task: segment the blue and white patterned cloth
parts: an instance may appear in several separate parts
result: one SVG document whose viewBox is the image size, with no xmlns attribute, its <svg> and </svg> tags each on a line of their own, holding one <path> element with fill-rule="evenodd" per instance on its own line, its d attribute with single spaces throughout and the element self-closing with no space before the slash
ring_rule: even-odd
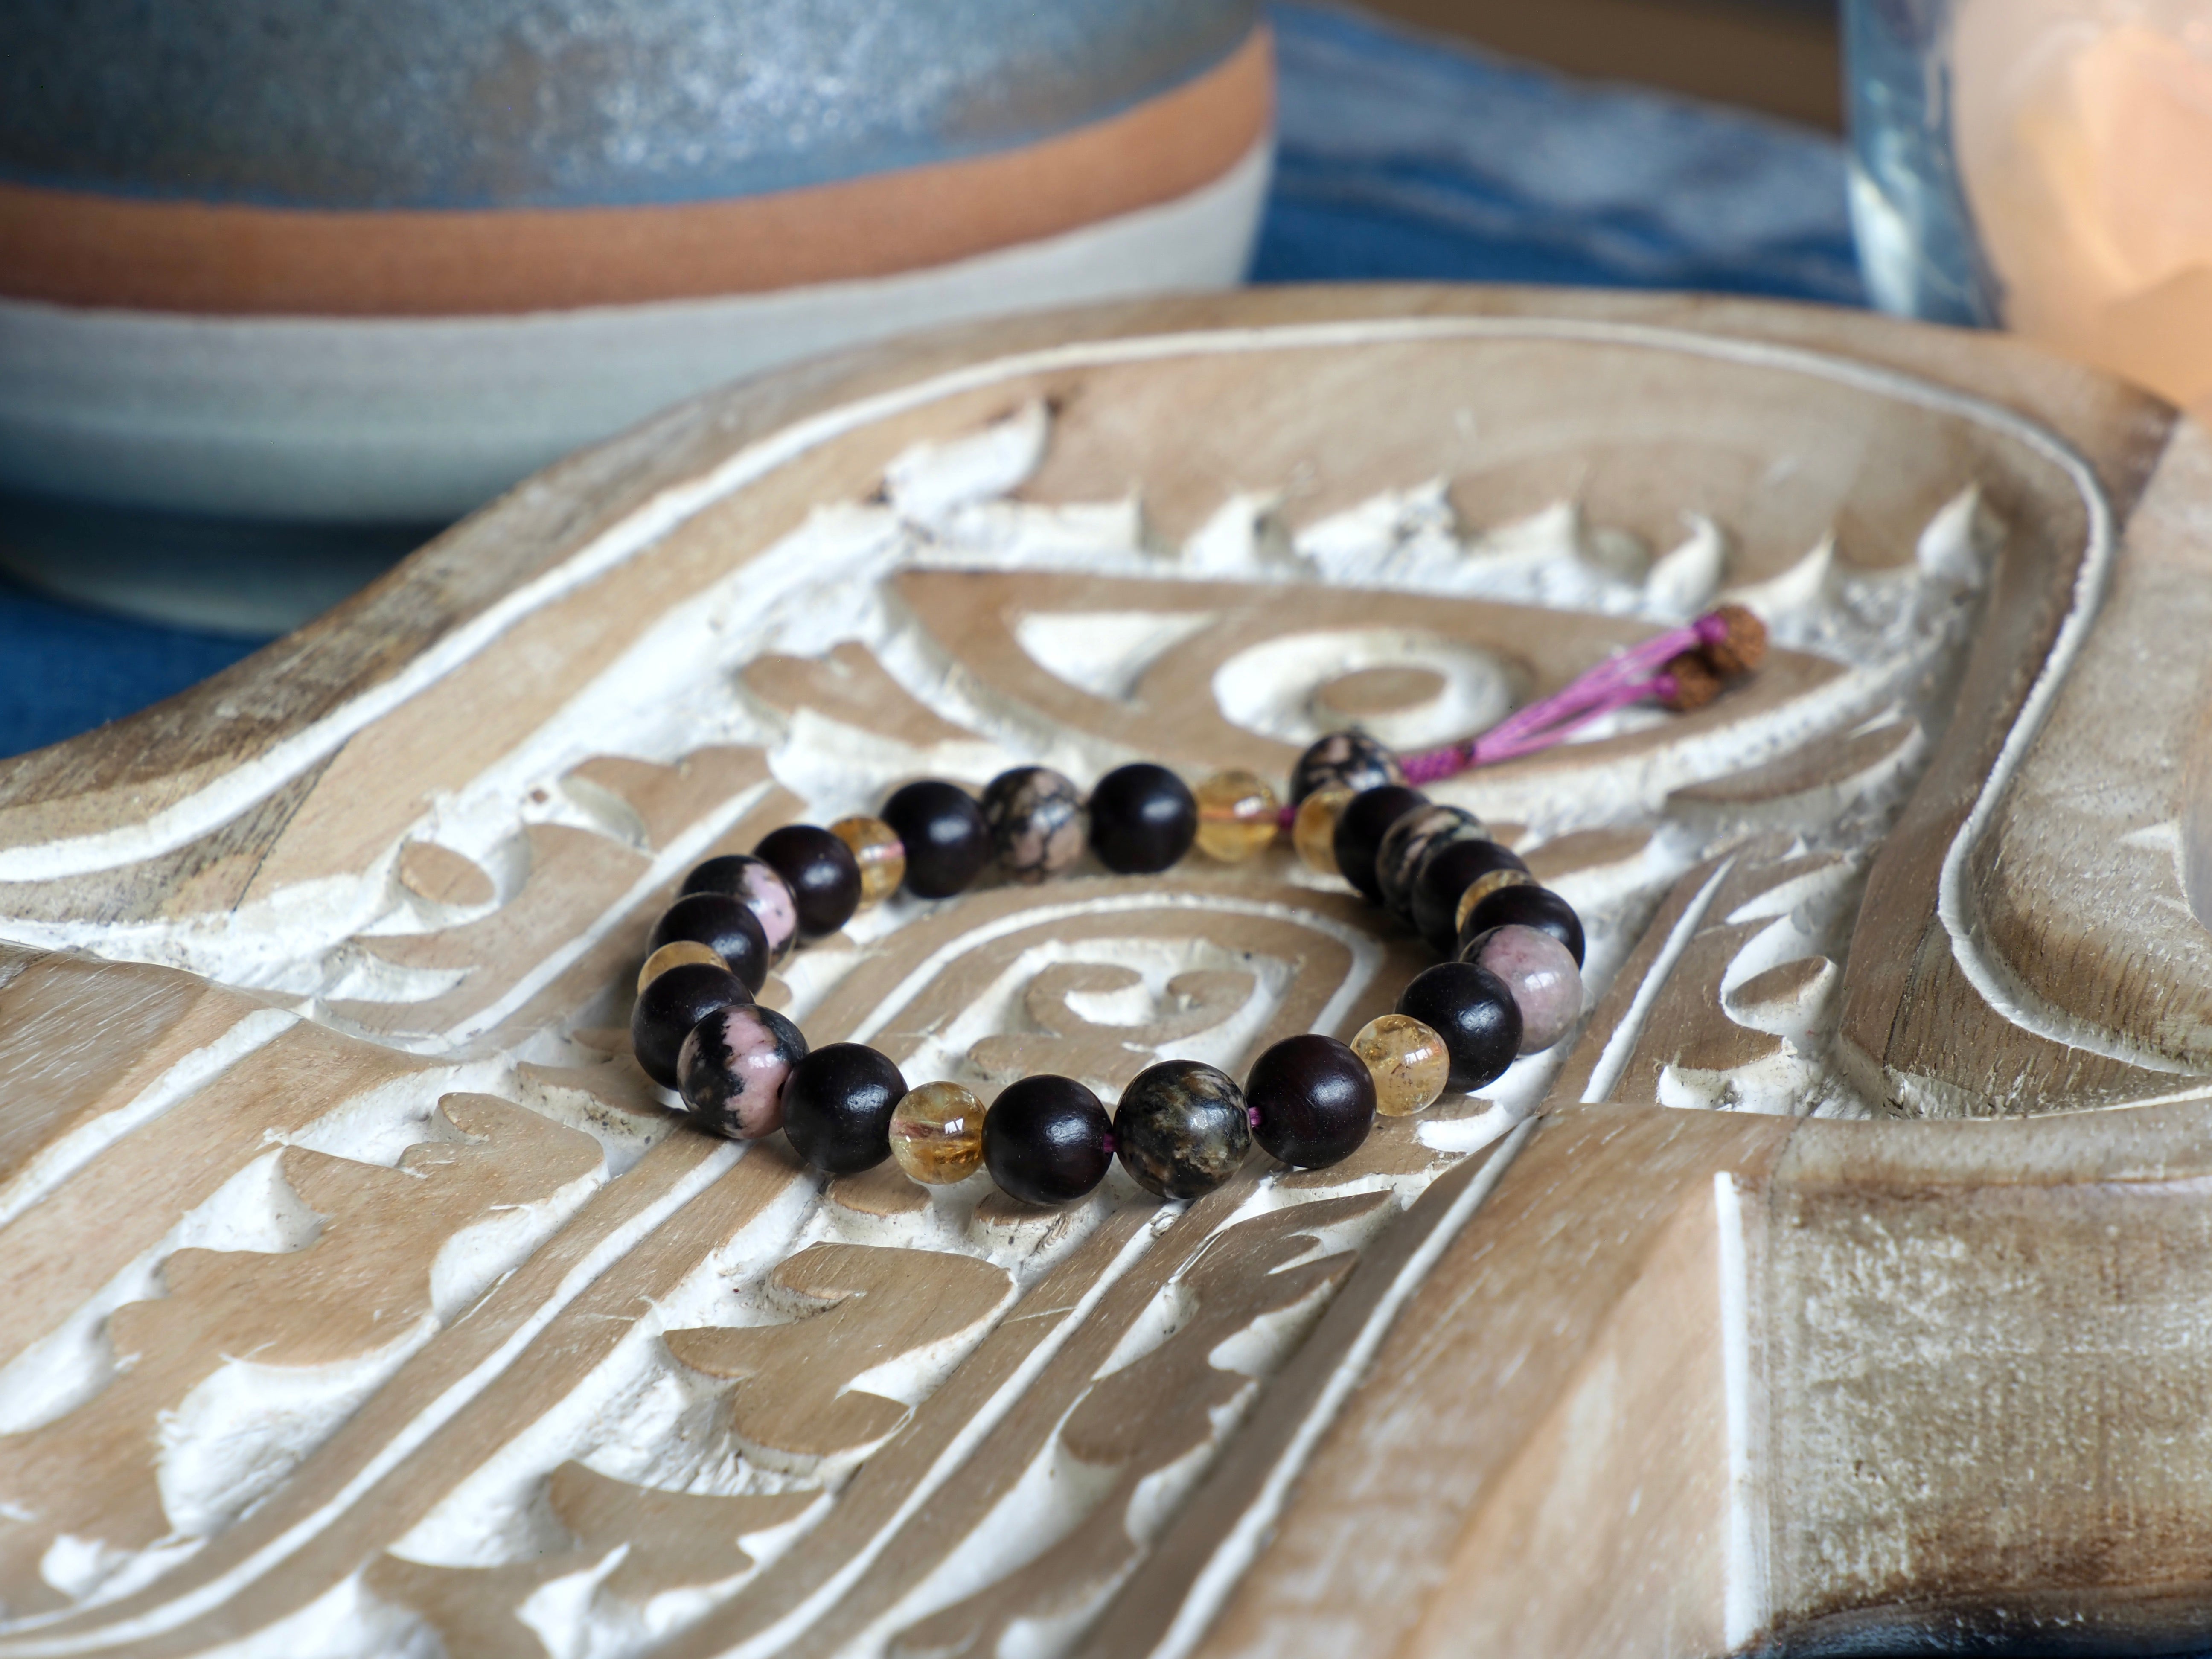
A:
<svg viewBox="0 0 2212 1659">
<path fill-rule="evenodd" d="M 1280 159 L 1253 273 L 1256 281 L 1458 280 L 1698 289 L 1856 303 L 1861 298 L 1845 210 L 1842 148 L 1833 138 L 1752 115 L 1626 87 L 1585 83 L 1394 28 L 1359 13 L 1297 3 L 1275 9 L 1280 66 Z M 235 661 L 262 642 L 104 618 L 0 585 L 0 757 L 60 740 L 166 697 Z"/>
</svg>

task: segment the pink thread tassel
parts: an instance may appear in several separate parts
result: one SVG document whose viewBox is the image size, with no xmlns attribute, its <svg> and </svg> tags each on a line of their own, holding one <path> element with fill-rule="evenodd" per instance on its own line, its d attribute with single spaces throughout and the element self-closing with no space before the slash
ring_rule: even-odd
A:
<svg viewBox="0 0 2212 1659">
<path fill-rule="evenodd" d="M 1553 696 L 1519 709 L 1475 738 L 1401 757 L 1406 782 L 1415 787 L 1436 781 L 1472 768 L 1515 758 L 1553 746 L 1602 717 L 1649 698 L 1677 699 L 1680 687 L 1665 665 L 1683 654 L 1723 645 L 1729 640 L 1731 625 L 1729 617 L 1717 611 L 1620 652 L 1583 673 Z M 1280 813 L 1281 824 L 1292 825 L 1297 810 L 1286 806 Z M 1747 618 L 1763 645 L 1764 635 L 1754 617 Z"/>
<path fill-rule="evenodd" d="M 1554 744 L 1598 718 L 1653 696 L 1672 696 L 1675 689 L 1672 677 L 1658 671 L 1680 654 L 1722 642 L 1728 636 L 1728 621 L 1716 612 L 1626 649 L 1581 675 L 1560 691 L 1516 712 L 1476 738 L 1403 757 L 1402 764 L 1408 783 L 1417 786 L 1441 780 L 1471 768 L 1534 752 Z"/>
</svg>

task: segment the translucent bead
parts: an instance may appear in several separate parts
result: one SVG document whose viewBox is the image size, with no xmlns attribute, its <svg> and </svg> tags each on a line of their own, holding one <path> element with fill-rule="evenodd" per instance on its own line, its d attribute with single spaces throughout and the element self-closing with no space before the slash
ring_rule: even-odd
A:
<svg viewBox="0 0 2212 1659">
<path fill-rule="evenodd" d="M 951 1083 L 933 1082 L 911 1089 L 894 1109 L 890 1123 L 890 1143 L 894 1158 L 908 1178 L 927 1185 L 949 1184 L 963 1179 L 980 1167 L 982 1158 L 982 1129 L 985 1110 L 981 1102 L 969 1090 Z"/>
<path fill-rule="evenodd" d="M 1450 1057 L 1440 1034 L 1421 1021 L 1395 1012 L 1376 1018 L 1359 1031 L 1350 1045 L 1374 1076 L 1378 1114 L 1392 1116 L 1411 1115 L 1424 1110 L 1441 1097 L 1449 1075 Z"/>
<path fill-rule="evenodd" d="M 650 954 L 640 970 L 636 988 L 641 993 L 653 980 L 671 969 L 686 963 L 701 963 L 725 969 L 728 966 L 709 945 L 693 940 L 678 940 L 662 945 Z"/>
<path fill-rule="evenodd" d="M 1335 830 L 1343 810 L 1358 796 L 1354 791 L 1340 786 L 1324 787 L 1310 795 L 1299 805 L 1292 828 L 1293 844 L 1304 864 L 1320 874 L 1334 876 L 1341 873 L 1334 848 Z"/>
<path fill-rule="evenodd" d="M 1493 893 L 1509 886 L 1534 884 L 1534 877 L 1527 870 L 1507 867 L 1492 871 L 1468 884 L 1459 900 L 1454 926 L 1455 938 L 1464 929 L 1473 909 Z"/>
<path fill-rule="evenodd" d="M 859 908 L 868 908 L 896 892 L 905 876 L 907 861 L 904 846 L 897 833 L 883 820 L 866 815 L 842 818 L 830 826 L 830 830 L 851 850 L 860 871 Z"/>
<path fill-rule="evenodd" d="M 1222 862 L 1239 863 L 1265 850 L 1276 838 L 1280 802 L 1266 782 L 1248 770 L 1229 770 L 1209 776 L 1194 792 L 1198 807 L 1197 846 L 1210 857 Z"/>
</svg>

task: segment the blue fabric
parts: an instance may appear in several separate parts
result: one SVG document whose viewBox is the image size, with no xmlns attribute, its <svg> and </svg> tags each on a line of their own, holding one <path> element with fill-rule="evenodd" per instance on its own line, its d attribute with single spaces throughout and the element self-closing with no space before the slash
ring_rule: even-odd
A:
<svg viewBox="0 0 2212 1659">
<path fill-rule="evenodd" d="M 1855 303 L 1861 297 L 1845 215 L 1842 146 L 1830 137 L 1756 117 L 1630 88 L 1583 83 L 1395 28 L 1361 14 L 1297 3 L 1274 8 L 1281 67 L 1280 160 L 1255 261 L 1255 281 L 1455 280 L 1705 289 Z M 0 583 L 0 756 L 58 741 L 166 697 L 238 659 L 262 642 L 103 618 Z"/>
<path fill-rule="evenodd" d="M 1275 6 L 1281 81 L 1278 171 L 1255 267 L 1257 282 L 1395 279 L 1491 281 L 1700 289 L 1853 303 L 1863 301 L 1847 215 L 1843 145 L 1830 136 L 1758 116 L 1627 86 L 1583 82 L 1382 24 L 1364 14 L 1303 4 Z"/>
</svg>

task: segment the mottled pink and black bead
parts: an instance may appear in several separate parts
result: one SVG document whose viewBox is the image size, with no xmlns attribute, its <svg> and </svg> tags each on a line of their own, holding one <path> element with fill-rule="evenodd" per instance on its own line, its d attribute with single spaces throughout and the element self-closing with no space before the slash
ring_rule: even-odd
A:
<svg viewBox="0 0 2212 1659">
<path fill-rule="evenodd" d="M 1459 958 L 1487 969 L 1505 984 L 1521 1013 L 1523 1030 L 1517 1053 L 1524 1055 L 1549 1048 L 1565 1036 L 1582 1013 L 1583 990 L 1579 969 L 1571 952 L 1554 936 L 1533 927 L 1516 924 L 1498 927 L 1471 940 Z"/>
<path fill-rule="evenodd" d="M 981 805 L 1002 866 L 1017 880 L 1034 884 L 1068 866 L 1081 856 L 1087 838 L 1082 796 L 1075 783 L 1060 772 L 1041 766 L 1021 766 L 1001 774 L 987 787 Z"/>
<path fill-rule="evenodd" d="M 1374 874 L 1382 905 L 1408 925 L 1413 921 L 1413 883 L 1423 861 L 1436 849 L 1455 840 L 1489 839 L 1479 820 L 1462 808 L 1434 804 L 1402 815 L 1384 832 L 1374 860 Z"/>
<path fill-rule="evenodd" d="M 1338 786 L 1358 793 L 1387 785 L 1403 784 L 1406 780 L 1401 763 L 1393 750 L 1371 738 L 1356 732 L 1338 732 L 1321 738 L 1301 755 L 1290 780 L 1290 801 L 1294 806 L 1321 788 Z"/>
<path fill-rule="evenodd" d="M 684 1041 L 678 1062 L 678 1089 L 687 1109 L 701 1127 L 734 1139 L 753 1140 L 774 1133 L 784 1121 L 784 1091 L 793 1070 L 807 1054 L 806 1041 L 795 1025 L 775 1012 L 750 1004 L 726 1009 L 701 1020 Z"/>
<path fill-rule="evenodd" d="M 732 854 L 708 860 L 691 871 L 681 890 L 684 896 L 702 892 L 721 893 L 744 902 L 760 923 L 772 962 L 780 962 L 797 943 L 799 932 L 798 904 L 789 886 L 774 867 L 763 860 L 746 854 Z"/>
</svg>

